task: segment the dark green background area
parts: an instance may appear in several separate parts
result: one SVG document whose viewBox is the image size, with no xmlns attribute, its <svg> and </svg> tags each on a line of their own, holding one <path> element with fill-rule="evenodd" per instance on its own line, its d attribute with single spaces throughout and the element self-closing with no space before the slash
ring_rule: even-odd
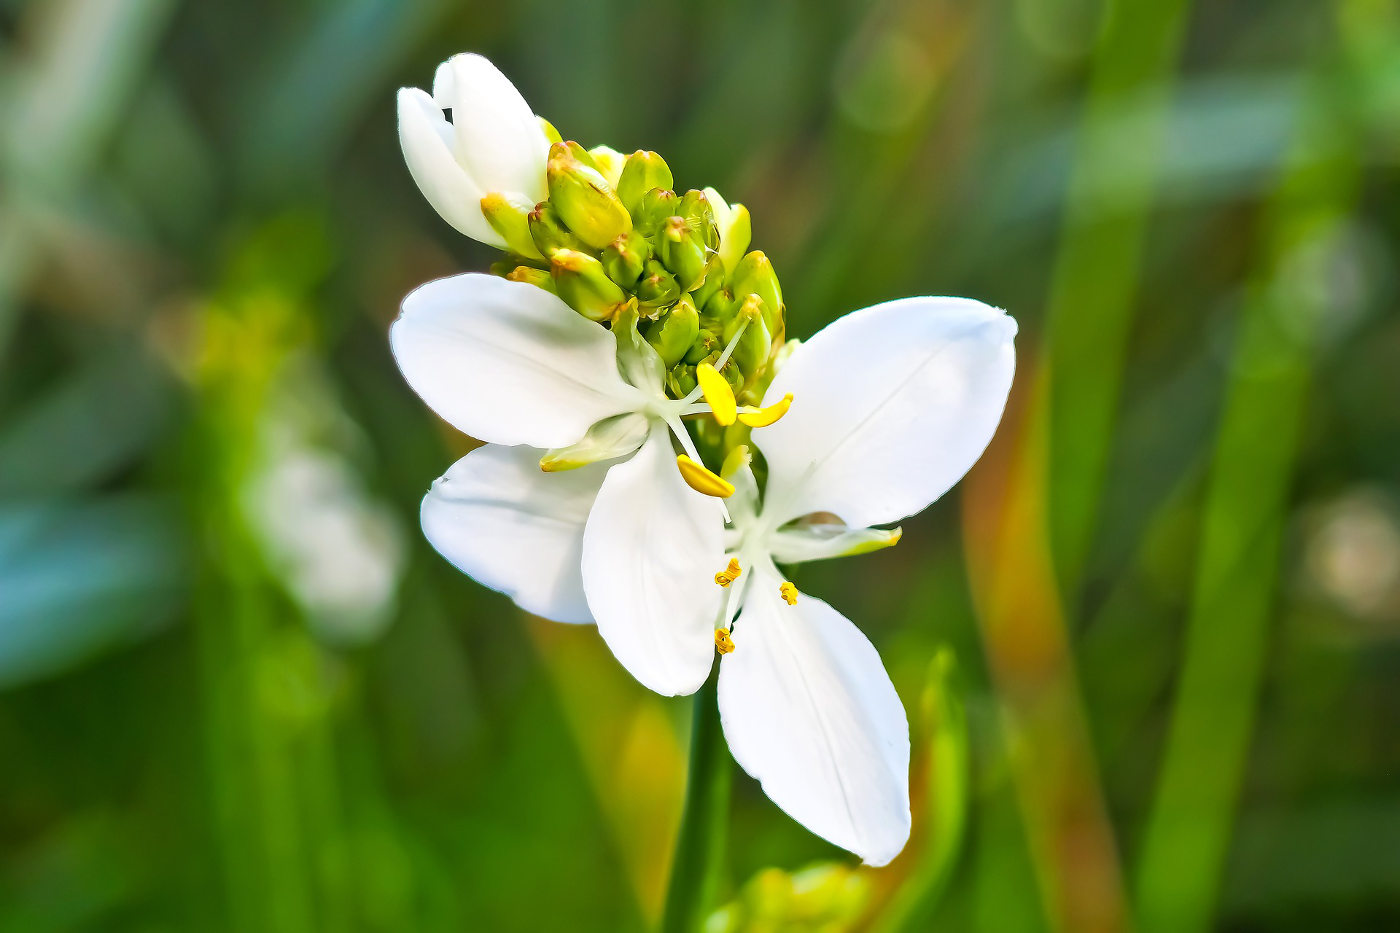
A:
<svg viewBox="0 0 1400 933">
<path fill-rule="evenodd" d="M 428 278 L 487 267 L 494 253 L 455 234 L 422 200 L 403 166 L 395 132 L 395 89 L 430 85 L 438 62 L 463 49 L 488 54 L 567 139 L 663 153 L 681 187 L 713 187 L 752 210 L 754 237 L 782 275 L 791 336 L 807 336 L 845 311 L 908 294 L 965 294 L 1005 308 L 1020 321 L 1018 382 L 998 441 L 961 487 L 913 521 L 895 550 L 801 568 L 795 581 L 850 616 L 879 647 L 913 723 L 915 839 L 890 869 L 857 872 L 863 907 L 836 929 L 1049 930 L 1373 930 L 1400 926 L 1400 323 L 1395 311 L 1400 220 L 1400 5 L 1388 0 L 1029 0 L 741 3 L 188 2 L 174 0 L 0 0 L 0 930 L 634 930 L 657 922 L 684 786 L 689 702 L 652 697 L 623 673 L 591 630 L 533 620 L 453 570 L 418 534 L 418 498 L 470 443 L 435 418 L 398 377 L 385 337 L 402 295 Z M 740 773 L 733 788 L 724 901 L 762 870 L 856 861 L 788 820 Z M 939 689 L 966 712 L 966 796 L 930 793 L 949 772 Z M 942 648 L 957 656 L 957 676 L 929 687 L 930 662 Z"/>
</svg>

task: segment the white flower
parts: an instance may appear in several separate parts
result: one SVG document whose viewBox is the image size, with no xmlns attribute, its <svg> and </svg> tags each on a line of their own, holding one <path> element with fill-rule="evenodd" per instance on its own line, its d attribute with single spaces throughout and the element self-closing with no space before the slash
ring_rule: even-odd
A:
<svg viewBox="0 0 1400 933">
<path fill-rule="evenodd" d="M 981 455 L 1000 419 L 1014 369 L 1015 322 L 997 309 L 966 299 L 912 298 L 863 309 L 837 321 L 790 354 L 766 395 L 771 406 L 796 397 L 788 416 L 757 435 L 769 469 L 762 500 L 747 463 L 732 470 L 731 528 L 722 532 L 717 501 L 698 495 L 681 482 L 664 424 L 692 400 L 667 400 L 627 348 L 620 355 L 630 380 L 618 377 L 614 334 L 583 320 L 542 290 L 485 276 L 460 276 L 432 283 L 410 296 L 392 334 L 395 354 L 410 383 L 442 416 L 467 433 L 514 447 L 487 445 L 461 459 L 425 496 L 421 518 L 429 541 L 458 567 L 539 615 L 579 623 L 595 617 L 613 653 L 641 683 L 662 694 L 693 693 L 708 675 L 716 641 L 733 643 L 719 670 L 719 705 L 725 733 L 735 758 L 779 806 L 815 833 L 879 866 L 893 859 L 909 837 L 908 728 L 902 705 L 873 646 L 850 621 L 821 600 L 796 592 L 776 566 L 874 550 L 897 542 L 900 532 L 872 528 L 919 512 L 947 491 Z M 630 460 L 547 474 L 539 471 L 540 448 L 557 446 L 621 415 L 646 417 L 646 440 Z"/>
<path fill-rule="evenodd" d="M 432 545 L 459 568 L 537 615 L 570 623 L 594 620 L 619 661 L 651 690 L 668 695 L 691 693 L 705 681 L 713 661 L 712 633 L 721 598 L 709 577 L 723 556 L 724 505 L 687 484 L 719 479 L 705 472 L 680 417 L 708 410 L 693 398 L 674 400 L 665 395 L 663 364 L 632 326 L 619 323 L 611 331 L 587 320 L 546 290 L 488 275 L 464 274 L 427 283 L 408 295 L 389 336 L 394 356 L 409 385 L 442 417 L 463 432 L 489 443 L 464 457 L 436 482 L 421 506 L 424 531 Z M 670 445 L 673 434 L 689 455 L 678 458 Z M 691 472 L 689 481 L 678 468 L 678 459 Z"/>
<path fill-rule="evenodd" d="M 769 399 L 791 393 L 798 399 L 789 415 L 758 438 L 769 468 L 762 504 L 747 464 L 733 471 L 737 492 L 729 501 L 734 527 L 727 532 L 726 557 L 734 562 L 717 580 L 731 591 L 721 625 L 735 619 L 731 633 L 715 632 L 724 655 L 719 674 L 718 700 L 724 733 L 735 758 L 781 808 L 815 833 L 878 866 L 888 863 L 904 847 L 910 828 L 908 793 L 909 737 L 904 709 L 874 647 L 851 622 L 823 601 L 797 592 L 775 566 L 859 553 L 896 543 L 901 532 L 875 529 L 923 510 L 959 480 L 986 448 L 1000 419 L 1013 375 L 1015 321 L 998 310 L 967 299 L 912 298 L 863 309 L 835 322 L 792 353 L 768 391 Z"/>
<path fill-rule="evenodd" d="M 480 208 L 483 196 L 499 194 L 513 205 L 526 211 L 546 198 L 546 165 L 549 142 L 539 121 L 512 83 L 488 60 L 477 54 L 458 54 L 437 69 L 432 96 L 417 88 L 401 88 L 398 95 L 399 135 L 408 169 L 427 200 L 447 222 L 466 236 L 498 248 L 506 248 L 505 240 L 490 226 Z M 450 122 L 443 111 L 451 111 Z"/>
</svg>

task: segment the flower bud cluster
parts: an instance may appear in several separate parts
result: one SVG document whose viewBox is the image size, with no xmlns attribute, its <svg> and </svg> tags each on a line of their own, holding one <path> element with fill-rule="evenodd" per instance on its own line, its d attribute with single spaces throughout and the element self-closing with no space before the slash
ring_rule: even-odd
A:
<svg viewBox="0 0 1400 933">
<path fill-rule="evenodd" d="M 587 319 L 609 326 L 628 308 L 636 309 L 641 334 L 665 364 L 667 394 L 680 399 L 696 389 L 698 365 L 716 366 L 742 404 L 758 404 L 774 373 L 771 363 L 785 336 L 782 290 L 770 260 L 760 251 L 749 251 L 752 224 L 745 206 L 727 204 L 713 188 L 676 193 L 672 171 L 658 153 L 640 150 L 626 157 L 604 146 L 588 150 L 571 141 L 562 141 L 546 127 L 552 139 L 547 161 L 547 198 L 531 206 L 493 194 L 482 199 L 482 214 L 505 242 L 509 257 L 491 267 L 494 273 L 552 291 Z M 733 348 L 721 368 L 720 361 L 732 343 Z"/>
</svg>

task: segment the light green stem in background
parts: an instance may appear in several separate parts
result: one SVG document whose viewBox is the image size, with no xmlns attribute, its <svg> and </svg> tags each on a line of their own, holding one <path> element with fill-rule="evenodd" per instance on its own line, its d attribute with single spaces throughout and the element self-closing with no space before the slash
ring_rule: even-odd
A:
<svg viewBox="0 0 1400 933">
<path fill-rule="evenodd" d="M 1316 331 L 1326 313 L 1326 288 L 1298 288 L 1299 263 L 1337 245 L 1337 235 L 1356 198 L 1359 171 L 1346 127 L 1336 117 L 1346 104 L 1330 99 L 1314 102 L 1270 209 L 1259 269 L 1244 307 L 1209 478 L 1182 670 L 1156 795 L 1148 821 L 1136 879 L 1137 913 L 1145 931 L 1201 931 L 1211 928 L 1251 741 L 1277 581 L 1281 539 L 1289 513 L 1287 500 L 1307 404 Z"/>
<path fill-rule="evenodd" d="M 1107 460 L 1113 438 L 1129 333 L 1136 305 L 1146 231 L 1157 185 L 1179 49 L 1191 0 L 1165 0 L 1155 3 L 1112 0 L 1106 5 L 1085 115 L 1079 131 L 1059 254 L 1056 261 L 1047 311 L 1042 365 L 1048 377 L 1051 434 L 1048 452 L 1051 544 L 1063 589 L 1073 611 L 1077 582 L 1093 535 Z"/>
<path fill-rule="evenodd" d="M 701 928 L 708 910 L 714 905 L 724 864 L 731 779 L 733 765 L 723 739 L 717 708 L 718 668 L 695 695 L 685 802 L 673 860 L 661 927 L 663 933 L 691 933 Z"/>
</svg>

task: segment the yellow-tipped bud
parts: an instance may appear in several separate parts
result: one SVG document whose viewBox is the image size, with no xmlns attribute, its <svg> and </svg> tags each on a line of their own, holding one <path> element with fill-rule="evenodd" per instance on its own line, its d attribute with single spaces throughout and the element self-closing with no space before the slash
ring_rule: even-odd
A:
<svg viewBox="0 0 1400 933">
<path fill-rule="evenodd" d="M 557 292 L 563 300 L 585 317 L 595 321 L 610 321 L 628 299 L 620 287 L 608 278 L 599 260 L 582 252 L 560 248 L 551 256 L 551 272 Z"/>
<path fill-rule="evenodd" d="M 547 178 L 550 200 L 560 218 L 572 233 L 592 248 L 601 250 L 614 240 L 632 229 L 632 221 L 629 213 L 601 173 L 579 158 L 567 145 L 557 144 L 551 147 L 547 167 Z M 589 163 L 593 159 L 585 154 Z"/>
<path fill-rule="evenodd" d="M 528 259 L 540 259 L 544 258 L 531 237 L 528 219 L 533 205 L 512 203 L 502 194 L 493 192 L 482 198 L 480 204 L 483 215 L 494 230 L 504 239 L 509 250 Z"/>
</svg>

